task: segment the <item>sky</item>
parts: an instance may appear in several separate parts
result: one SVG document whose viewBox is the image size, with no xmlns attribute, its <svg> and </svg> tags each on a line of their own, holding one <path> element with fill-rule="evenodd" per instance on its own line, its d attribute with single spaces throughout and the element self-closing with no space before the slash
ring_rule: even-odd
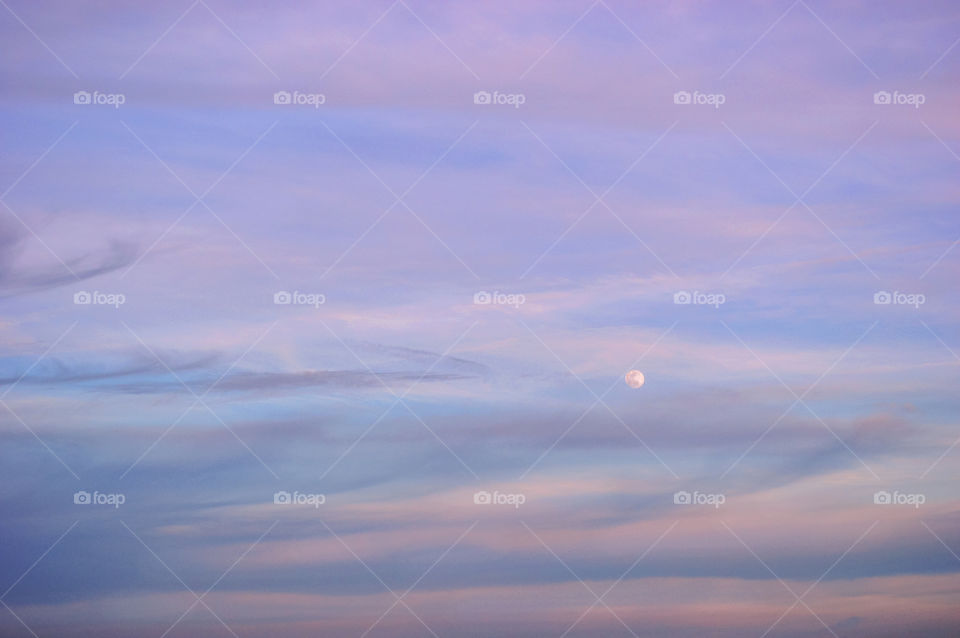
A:
<svg viewBox="0 0 960 638">
<path fill-rule="evenodd" d="M 421 0 L 265 3 L 217 0 L 144 3 L 0 0 L 0 605 L 0 636 L 481 637 L 947 637 L 960 633 L 960 422 L 960 297 L 960 118 L 960 7 L 951 2 L 632 2 L 601 0 L 458 3 Z M 643 372 L 641 388 L 624 381 L 631 370 Z"/>
</svg>

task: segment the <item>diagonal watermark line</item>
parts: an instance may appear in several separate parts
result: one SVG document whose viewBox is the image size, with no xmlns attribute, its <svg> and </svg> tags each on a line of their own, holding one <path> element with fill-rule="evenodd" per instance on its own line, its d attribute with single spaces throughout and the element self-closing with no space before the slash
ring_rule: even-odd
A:
<svg viewBox="0 0 960 638">
<path fill-rule="evenodd" d="M 141 537 L 134 532 L 122 519 L 120 522 L 139 543 L 181 584 L 184 589 L 185 589 L 197 599 L 197 603 L 202 604 L 212 616 L 235 638 L 240 638 L 233 629 L 204 601 L 202 596 L 200 596 L 192 589 L 184 581 L 150 546 L 145 543 Z"/>
<path fill-rule="evenodd" d="M 275 279 L 280 280 L 279 276 L 230 226 L 212 209 L 206 201 L 202 201 L 202 204 L 211 214 L 237 241 L 240 245 L 264 267 Z"/>
<path fill-rule="evenodd" d="M 804 0 L 798 0 L 799 3 L 847 50 L 875 79 L 880 80 L 879 76 L 836 32 L 825 22 L 819 16 Z"/>
<path fill-rule="evenodd" d="M 960 561 L 960 557 L 925 521 L 921 521 L 921 523 L 940 543 L 953 557 Z"/>
<path fill-rule="evenodd" d="M 720 321 L 724 326 L 757 361 L 761 363 L 796 400 L 791 407 L 798 403 L 807 409 L 814 418 L 837 439 L 846 450 L 852 454 L 877 481 L 881 480 L 874 470 L 827 424 L 790 386 L 786 384 L 780 376 L 776 374 L 770 366 L 751 348 L 742 339 L 726 322 L 721 319 Z"/>
<path fill-rule="evenodd" d="M 960 445 L 960 438 L 958 438 L 930 465 L 920 476 L 921 479 L 924 479 L 959 443 Z"/>
<path fill-rule="evenodd" d="M 805 202 L 805 198 L 879 123 L 877 119 L 827 167 L 825 171 L 799 195 L 731 128 L 726 122 L 721 122 L 727 130 L 785 189 L 795 200 L 776 220 L 739 255 L 720 277 L 721 281 L 727 277 L 730 273 L 769 233 L 773 231 L 790 211 L 799 204 L 803 205 L 846 250 L 872 275 L 879 280 L 879 276 L 859 257 L 855 251 L 834 232 L 832 228 Z"/>
<path fill-rule="evenodd" d="M 64 338 L 77 326 L 80 320 L 77 320 L 55 339 L 37 359 L 8 387 L 0 395 L 0 401 L 21 382 L 53 349 Z"/>
<path fill-rule="evenodd" d="M 218 377 L 200 396 L 195 399 L 194 403 L 189 406 L 171 425 L 167 427 L 153 443 L 149 446 L 147 448 L 119 477 L 121 480 L 133 469 L 134 469 L 151 450 L 164 439 L 169 432 L 191 411 L 199 404 L 201 403 L 202 399 L 218 385 L 232 370 L 254 347 L 259 344 L 261 340 L 267 336 L 279 322 L 279 320 L 277 320 L 266 329 L 241 355 L 227 368 L 225 372 Z M 127 328 L 144 346 L 148 351 L 152 352 L 140 338 L 127 326 Z M 167 367 L 163 361 L 157 357 L 158 361 L 165 367 Z M 230 429 L 224 422 L 224 426 L 229 430 Z M 273 473 L 268 466 L 267 469 Z M 184 384 L 181 379 L 181 384 Z"/>
<path fill-rule="evenodd" d="M 188 607 L 159 638 L 165 638 L 194 608 L 201 603 L 203 598 L 207 596 L 244 558 L 269 534 L 280 521 L 274 521 L 265 532 L 236 559 L 216 580 L 213 584 Z"/>
<path fill-rule="evenodd" d="M 35 638 L 40 638 L 29 625 L 7 604 L 4 600 L 0 599 L 0 604 L 2 604 L 31 635 Z"/>
<path fill-rule="evenodd" d="M 458 454 L 437 434 L 435 430 L 428 425 L 405 401 L 399 402 L 433 437 L 457 459 L 460 463 L 475 479 L 480 480 L 479 475 L 464 461 L 462 457 Z"/>
<path fill-rule="evenodd" d="M 589 606 L 559 638 L 563 638 L 571 632 L 583 619 L 589 613 L 599 604 L 606 606 L 604 599 L 616 586 L 620 584 L 623 580 L 676 526 L 680 521 L 674 521 L 634 562 L 629 568 L 625 571 L 598 597 L 596 601 Z"/>
<path fill-rule="evenodd" d="M 566 169 L 568 173 L 572 176 L 597 200 L 602 199 L 568 164 L 522 119 L 521 123 L 532 136 Z"/>
<path fill-rule="evenodd" d="M 934 61 L 922 74 L 919 79 L 922 80 L 937 66 L 938 66 L 943 59 L 960 43 L 960 39 L 958 39 L 946 49 L 943 54 Z"/>
<path fill-rule="evenodd" d="M 796 599 L 767 630 L 760 636 L 763 638 L 773 630 L 797 605 L 801 605 L 823 625 L 835 638 L 839 638 L 832 628 L 828 626 L 818 614 L 803 600 L 875 527 L 880 521 L 874 521 L 860 537 L 837 558 L 818 579 L 811 584 L 800 596 L 778 575 L 771 568 L 725 521 L 720 521 L 723 525 L 758 562 Z"/>
<path fill-rule="evenodd" d="M 258 145 L 261 140 L 275 128 L 279 121 L 275 121 L 250 145 L 222 172 L 212 184 L 199 195 L 155 152 L 153 148 L 144 141 L 125 121 L 121 120 L 121 123 L 126 129 L 168 172 L 175 179 L 197 200 L 197 203 L 208 195 L 222 180 L 226 178 L 239 163 Z"/>
<path fill-rule="evenodd" d="M 321 480 L 361 441 L 365 438 L 368 433 L 399 404 L 402 399 L 410 392 L 432 371 L 434 367 L 442 361 L 480 321 L 476 321 L 451 344 L 445 350 L 435 361 L 428 366 L 418 379 L 409 385 L 405 391 L 395 398 L 394 402 L 343 452 L 319 478 Z M 343 340 L 321 320 L 321 322 L 334 337 L 350 351 Z M 354 357 L 363 362 L 354 352 Z"/>
<path fill-rule="evenodd" d="M 370 32 L 391 12 L 396 5 L 400 3 L 400 0 L 394 0 L 386 10 L 357 38 L 318 76 L 318 81 L 322 81 Z"/>
<path fill-rule="evenodd" d="M 79 475 L 37 434 L 35 430 L 28 425 L 4 400 L 7 394 L 27 376 L 53 349 L 79 322 L 79 319 L 69 327 L 27 368 L 0 396 L 0 404 L 62 465 L 66 469 L 78 480 L 80 480 Z"/>
<path fill-rule="evenodd" d="M 722 126 L 740 143 L 742 147 L 777 180 L 795 199 L 799 200 L 801 196 L 796 194 L 792 187 L 788 184 L 741 138 L 725 121 L 721 121 Z M 811 190 L 808 187 L 807 191 Z"/>
<path fill-rule="evenodd" d="M 201 199 L 203 195 L 198 195 L 194 191 L 155 151 L 152 147 L 145 142 L 125 121 L 120 120 L 123 127 L 162 165 L 173 178 L 177 181 L 197 200 Z M 208 188 L 204 195 L 212 189 Z"/>
<path fill-rule="evenodd" d="M 79 79 L 79 77 L 75 71 L 40 37 L 18 14 L 14 12 L 4 0 L 0 0 L 0 4 L 51 54 L 74 78 Z"/>
<path fill-rule="evenodd" d="M 153 43 L 149 45 L 145 51 L 120 75 L 119 79 L 123 79 L 141 62 L 143 58 L 153 50 L 166 36 L 171 31 L 200 3 L 200 0 L 194 0 L 190 5 L 173 23 L 169 25 Z"/>
<path fill-rule="evenodd" d="M 859 145 L 862 140 L 879 124 L 880 120 L 875 120 L 851 145 L 847 147 L 841 155 L 828 167 L 826 171 L 817 178 L 800 196 L 801 199 L 805 198 L 809 192 L 821 182 L 855 147 Z"/>
<path fill-rule="evenodd" d="M 317 319 L 337 341 L 395 398 L 394 403 L 352 443 L 321 476 L 321 479 L 329 473 L 392 409 L 398 404 L 402 404 L 411 415 L 441 443 L 460 463 L 466 470 L 478 480 L 480 479 L 479 475 L 431 428 L 425 422 L 406 402 L 404 398 L 429 372 L 438 363 L 480 322 L 476 321 L 461 334 L 422 375 L 401 394 L 397 395 L 389 385 L 352 349 L 347 345 L 345 341 L 322 320 Z"/>
<path fill-rule="evenodd" d="M 958 238 L 938 257 L 927 268 L 918 278 L 923 279 L 960 243 L 960 238 Z M 922 118 L 920 122 L 941 145 L 956 159 L 960 162 L 960 156 L 947 144 L 945 140 L 934 131 Z"/>
<path fill-rule="evenodd" d="M 923 479 L 960 443 L 960 437 L 949 446 L 944 451 L 921 475 L 920 478 Z M 947 351 L 956 359 L 960 362 L 960 356 L 942 340 L 940 336 L 924 321 L 920 319 L 920 322 Z"/>
<path fill-rule="evenodd" d="M 872 275 L 879 281 L 880 277 L 863 260 L 833 229 L 833 228 L 822 219 L 805 201 L 800 201 L 803 206 L 850 254 Z"/>
<path fill-rule="evenodd" d="M 960 156 L 944 141 L 942 137 L 937 134 L 923 119 L 919 119 L 921 123 L 931 134 L 955 159 L 960 160 Z"/>
<path fill-rule="evenodd" d="M 597 404 L 602 405 L 630 434 L 634 436 L 653 457 L 675 478 L 680 478 L 667 463 L 606 403 L 603 398 L 611 391 L 614 386 L 609 387 L 602 395 L 597 395 L 589 385 L 566 364 L 562 358 L 540 338 L 538 334 L 534 331 L 521 318 L 516 318 L 544 348 L 566 368 L 569 373 L 582 384 L 595 399 L 594 404 L 572 424 L 550 448 L 536 460 L 534 464 L 523 473 L 522 478 L 551 450 L 574 428 Z M 645 353 L 633 365 L 639 363 L 659 341 L 671 331 L 677 322 L 675 321 L 667 331 L 651 345 Z"/>
<path fill-rule="evenodd" d="M 428 24 L 424 22 L 418 14 L 412 10 L 404 0 L 399 0 L 399 2 L 420 24 L 424 26 L 437 41 L 477 80 L 481 80 L 479 76 L 470 66 L 465 63 L 459 55 L 454 51 L 447 44 Z"/>
<path fill-rule="evenodd" d="M 395 400 L 389 409 L 385 411 L 364 430 L 331 464 L 318 478 L 318 481 L 323 479 L 366 437 L 389 413 L 400 402 Z"/>
<path fill-rule="evenodd" d="M 121 280 L 134 268 L 176 227 L 197 204 L 202 204 L 221 225 L 276 279 L 281 279 L 249 245 L 238 236 L 233 230 L 208 204 L 205 199 L 214 188 L 233 171 L 236 166 L 276 127 L 279 121 L 275 121 L 256 138 L 206 190 L 199 195 L 165 162 L 159 156 L 135 131 L 124 122 L 120 122 L 142 146 L 156 158 L 167 171 L 195 198 L 191 205 L 142 253 L 120 276 Z"/>
<path fill-rule="evenodd" d="M 742 60 L 746 56 L 793 10 L 796 5 L 800 3 L 800 0 L 795 0 L 779 17 L 764 30 L 761 34 L 735 61 L 719 76 L 718 80 L 723 80 Z"/>
<path fill-rule="evenodd" d="M 674 78 L 679 79 L 679 77 L 653 49 L 603 0 L 596 0 L 520 75 L 519 79 L 522 80 L 552 51 L 553 51 L 582 20 L 595 9 L 597 5 L 602 5 L 604 9 L 632 35 Z"/>
<path fill-rule="evenodd" d="M 320 520 L 321 523 L 327 530 L 376 580 L 392 595 L 397 599 L 397 603 L 403 605 L 424 627 L 434 638 L 440 638 L 412 608 L 403 600 L 403 596 L 399 595 L 391 588 L 386 583 L 342 538 L 333 531 L 325 521 Z"/>
<path fill-rule="evenodd" d="M 518 77 L 521 81 L 572 31 L 602 0 L 595 0 L 590 5 L 563 33 Z"/>
<path fill-rule="evenodd" d="M 11 214 L 38 242 L 41 246 L 65 268 L 78 282 L 82 279 L 79 276 L 29 225 L 28 225 L 24 219 L 19 215 L 4 201 L 0 201 Z"/>
<path fill-rule="evenodd" d="M 465 530 L 427 569 L 418 579 L 391 604 L 361 636 L 360 638 L 365 638 L 397 605 L 401 603 L 402 599 L 408 596 L 417 586 L 475 527 L 480 521 L 476 521 Z"/>
<path fill-rule="evenodd" d="M 184 12 L 166 28 L 156 40 L 148 46 L 146 50 L 121 74 L 119 79 L 124 79 L 164 38 L 189 14 L 195 9 L 198 4 L 203 6 L 214 19 L 238 42 L 272 75 L 278 80 L 280 79 L 276 72 L 203 0 L 194 0 Z"/>
<path fill-rule="evenodd" d="M 17 179 L 8 186 L 0 196 L 0 200 L 5 199 L 10 192 L 51 152 L 78 124 L 79 120 L 75 121 L 48 146 L 41 155 L 36 158 L 20 175 Z"/>
<path fill-rule="evenodd" d="M 808 12 L 813 17 L 876 79 L 880 79 L 876 73 L 826 22 L 822 20 L 804 0 L 796 0 L 768 27 L 761 34 L 719 77 L 720 80 L 724 79 L 743 59 L 749 53 L 799 4 L 803 6 Z"/>
<path fill-rule="evenodd" d="M 26 569 L 17 580 L 5 590 L 3 594 L 0 594 L 0 600 L 4 599 L 36 566 L 40 562 L 78 525 L 79 521 L 76 521 L 65 531 Z"/>
<path fill-rule="evenodd" d="M 80 121 L 75 121 L 46 148 L 41 155 L 34 160 L 4 191 L 0 197 L 0 201 L 10 213 L 38 242 L 55 259 L 79 282 L 80 277 L 33 229 L 5 200 L 8 194 L 43 160 L 77 125 Z"/>
<path fill-rule="evenodd" d="M 36 433 L 34 429 L 29 426 L 5 401 L 0 400 L 0 404 L 26 429 L 30 432 L 39 443 L 52 455 L 76 478 L 80 480 L 79 476 L 60 456 L 56 454 L 50 446 Z"/>
<path fill-rule="evenodd" d="M 794 202 L 779 215 L 770 226 L 769 226 L 740 254 L 720 277 L 720 281 L 723 281 L 730 273 L 747 255 L 751 253 L 756 246 L 771 232 L 772 232 L 799 202 Z"/>
<path fill-rule="evenodd" d="M 591 406 L 580 415 L 536 460 L 520 475 L 519 480 L 521 480 L 541 462 L 574 428 L 577 425 L 600 403 L 596 399 Z M 634 368 L 637 365 L 649 354 L 658 343 L 670 333 L 680 320 L 676 320 L 666 331 L 660 334 L 657 338 L 638 359 L 631 364 L 630 369 Z M 619 380 L 613 383 L 600 395 L 600 399 L 605 398 L 613 389 L 619 385 Z"/>
<path fill-rule="evenodd" d="M 560 637 L 563 638 L 573 630 L 588 613 L 598 605 L 601 605 L 612 614 L 617 621 L 635 638 L 640 638 L 607 603 L 604 599 L 662 540 L 680 521 L 675 521 L 634 561 L 632 565 L 617 578 L 602 594 L 598 595 L 530 526 L 524 521 L 520 522 L 527 530 L 594 598 L 594 601 Z"/>
<path fill-rule="evenodd" d="M 662 266 L 676 278 L 680 278 L 664 262 L 605 201 L 605 197 L 635 168 L 637 164 L 649 154 L 659 143 L 680 121 L 676 120 L 637 158 L 620 175 L 620 176 L 599 195 L 528 125 L 524 121 L 520 121 L 531 134 L 594 198 L 593 203 L 561 233 L 547 249 L 537 257 L 531 265 L 520 275 L 519 280 L 525 278 L 559 243 L 577 225 L 599 204 L 602 204 L 641 244 Z"/>
<path fill-rule="evenodd" d="M 389 213 L 399 204 L 403 205 L 412 216 L 469 272 L 478 280 L 481 279 L 448 244 L 442 240 L 410 206 L 406 203 L 405 198 L 473 129 L 480 120 L 475 121 L 437 157 L 417 179 L 398 195 L 367 162 L 330 127 L 325 122 L 321 122 L 328 131 L 390 194 L 395 199 L 364 232 L 321 274 L 318 280 L 324 279 L 382 220 Z"/>
<path fill-rule="evenodd" d="M 231 27 L 225 23 L 221 17 L 203 0 L 199 0 L 199 3 L 203 5 L 212 16 L 239 42 L 258 62 L 278 80 L 281 78 Z"/>
<path fill-rule="evenodd" d="M 195 398 L 194 407 L 198 402 L 239 441 L 274 477 L 279 479 L 279 476 L 263 461 L 261 457 L 254 452 L 239 436 L 203 399 L 203 397 L 197 395 L 189 385 L 185 383 L 181 377 L 167 365 L 165 361 L 156 354 L 126 323 L 121 320 L 121 322 L 124 326 L 140 343 L 175 379 Z M 277 322 L 273 324 L 275 326 Z"/>
<path fill-rule="evenodd" d="M 479 281 L 480 277 L 433 229 L 404 201 L 401 202 L 406 209 L 432 236 L 445 248 L 447 252 L 457 260 L 475 279 Z"/>
<path fill-rule="evenodd" d="M 520 521 L 523 525 L 560 564 L 595 598 L 595 604 L 602 604 L 621 624 L 636 638 L 640 638 L 620 617 L 606 602 L 602 600 L 602 597 L 597 595 L 589 585 L 579 577 L 573 569 L 538 535 L 524 521 Z"/>
<path fill-rule="evenodd" d="M 879 321 L 874 321 L 840 356 L 802 393 L 791 404 L 727 469 L 720 476 L 721 479 L 725 478 L 753 449 L 757 445 L 765 438 L 796 405 L 803 402 L 803 400 L 865 337 L 875 328 Z"/>
<path fill-rule="evenodd" d="M 445 350 L 431 365 L 426 368 L 419 378 L 409 385 L 407 389 L 397 397 L 391 405 L 346 449 L 340 455 L 320 476 L 318 480 L 322 480 L 331 471 L 338 465 L 340 461 L 362 441 L 372 429 L 396 407 L 404 397 L 416 387 L 433 369 L 438 364 L 442 361 L 479 322 L 475 322 L 465 331 L 450 345 Z M 345 343 L 328 327 L 327 329 L 342 343 Z"/>
<path fill-rule="evenodd" d="M 56 539 L 52 545 L 47 548 L 16 580 L 3 594 L 0 594 L 0 602 L 34 638 L 40 638 L 29 625 L 6 603 L 5 598 L 36 566 L 45 557 L 76 527 L 80 520 L 74 522 L 71 526 Z"/>
<path fill-rule="evenodd" d="M 948 345 L 942 339 L 925 321 L 919 320 L 920 322 L 941 345 L 956 359 L 960 362 L 960 356 Z"/>
<path fill-rule="evenodd" d="M 622 25 L 626 28 L 631 35 L 669 72 L 674 78 L 679 80 L 680 78 L 644 40 L 603 0 L 600 0 L 600 4 Z"/>
</svg>

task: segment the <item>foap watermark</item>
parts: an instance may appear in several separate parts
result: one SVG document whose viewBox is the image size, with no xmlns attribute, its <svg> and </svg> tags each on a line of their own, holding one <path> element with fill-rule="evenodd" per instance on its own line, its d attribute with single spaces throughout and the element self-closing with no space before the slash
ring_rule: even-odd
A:
<svg viewBox="0 0 960 638">
<path fill-rule="evenodd" d="M 125 95 L 121 93 L 105 93 L 98 91 L 89 92 L 81 89 L 73 94 L 73 103 L 79 105 L 95 105 L 112 106 L 117 109 L 125 103 L 126 99 Z"/>
<path fill-rule="evenodd" d="M 726 302 L 726 296 L 721 293 L 706 293 L 694 290 L 692 291 L 681 290 L 673 293 L 673 303 L 677 305 L 709 305 L 717 308 Z"/>
<path fill-rule="evenodd" d="M 518 108 L 526 102 L 525 94 L 519 93 L 504 93 L 497 91 L 490 92 L 481 90 L 473 94 L 474 104 L 481 105 L 506 105 Z"/>
<path fill-rule="evenodd" d="M 909 505 L 918 508 L 926 502 L 926 498 L 924 494 L 918 493 L 902 493 L 896 490 L 892 492 L 882 490 L 876 492 L 873 497 L 874 504 L 879 505 Z"/>
<path fill-rule="evenodd" d="M 325 303 L 326 300 L 325 295 L 318 293 L 308 293 L 294 290 L 296 291 L 278 291 L 274 293 L 273 299 L 275 305 L 303 305 L 312 306 L 316 308 Z"/>
<path fill-rule="evenodd" d="M 120 293 L 106 293 L 98 291 L 79 291 L 73 294 L 73 303 L 77 305 L 108 305 L 117 308 L 126 302 L 126 298 L 124 294 Z"/>
<path fill-rule="evenodd" d="M 674 93 L 673 98 L 674 103 L 680 105 L 703 105 L 712 106 L 717 110 L 726 100 L 725 95 L 721 93 L 706 93 L 699 91 L 695 91 L 691 92 L 682 90 Z"/>
<path fill-rule="evenodd" d="M 473 503 L 479 505 L 512 505 L 517 509 L 526 502 L 526 498 L 524 494 L 518 493 L 502 493 L 496 490 L 492 492 L 483 490 L 476 492 L 473 496 Z"/>
<path fill-rule="evenodd" d="M 288 91 L 279 91 L 274 93 L 273 100 L 274 104 L 279 105 L 311 106 L 317 109 L 326 102 L 326 98 L 324 94 L 318 93 L 308 93 L 297 91 L 290 92 Z"/>
<path fill-rule="evenodd" d="M 125 503 L 126 498 L 124 494 L 120 493 L 102 493 L 96 490 L 92 493 L 82 490 L 74 493 L 73 498 L 74 505 L 107 505 L 116 508 Z"/>
<path fill-rule="evenodd" d="M 897 105 L 912 106 L 917 109 L 925 103 L 926 99 L 925 95 L 920 93 L 905 93 L 895 90 L 892 92 L 882 90 L 873 93 L 873 103 L 879 105 Z"/>
<path fill-rule="evenodd" d="M 477 291 L 472 298 L 475 305 L 504 305 L 516 308 L 525 303 L 526 300 L 524 294 L 512 293 L 505 293 L 498 291 Z"/>
<path fill-rule="evenodd" d="M 325 504 L 326 498 L 324 494 L 310 493 L 302 493 L 298 491 L 291 492 L 283 491 L 279 491 L 273 494 L 273 502 L 277 505 L 305 505 L 317 508 L 321 505 Z"/>
<path fill-rule="evenodd" d="M 912 306 L 917 309 L 926 302 L 925 295 L 918 293 L 908 293 L 897 291 L 890 292 L 886 291 L 878 291 L 873 295 L 874 304 L 879 305 L 905 305 Z"/>
<path fill-rule="evenodd" d="M 691 492 L 685 491 L 679 491 L 673 494 L 673 502 L 677 505 L 709 505 L 718 508 L 725 503 L 726 499 L 725 495 L 720 493 L 715 494 L 707 493 L 702 493 L 698 491 Z"/>
</svg>

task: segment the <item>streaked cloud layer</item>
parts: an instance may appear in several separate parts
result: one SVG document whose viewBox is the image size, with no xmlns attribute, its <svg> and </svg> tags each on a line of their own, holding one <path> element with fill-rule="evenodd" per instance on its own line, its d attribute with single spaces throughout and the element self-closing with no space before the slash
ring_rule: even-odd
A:
<svg viewBox="0 0 960 638">
<path fill-rule="evenodd" d="M 960 125 L 957 119 L 960 13 L 952 3 L 632 3 L 617 2 L 260 4 L 214 0 L 155 5 L 6 1 L 0 9 L 3 156 L 0 160 L 0 465 L 3 542 L 0 546 L 0 634 L 12 636 L 809 636 L 956 636 L 960 563 L 957 426 Z M 632 368 L 644 372 L 642 389 L 623 383 Z"/>
</svg>

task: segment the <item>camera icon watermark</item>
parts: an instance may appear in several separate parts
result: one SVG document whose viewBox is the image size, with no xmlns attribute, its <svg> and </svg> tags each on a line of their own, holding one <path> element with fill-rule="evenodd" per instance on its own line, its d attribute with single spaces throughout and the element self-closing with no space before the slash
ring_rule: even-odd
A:
<svg viewBox="0 0 960 638">
<path fill-rule="evenodd" d="M 273 503 L 277 505 L 305 505 L 317 508 L 321 505 L 325 504 L 326 498 L 324 494 L 312 493 L 302 493 L 298 491 L 291 492 L 283 491 L 279 491 L 273 494 Z"/>
<path fill-rule="evenodd" d="M 317 109 L 326 102 L 326 98 L 324 94 L 318 93 L 307 93 L 296 91 L 291 92 L 282 90 L 274 93 L 273 98 L 273 104 L 278 105 L 312 106 Z"/>
<path fill-rule="evenodd" d="M 717 509 L 726 502 L 726 498 L 724 494 L 718 493 L 714 494 L 710 493 L 702 493 L 698 491 L 690 492 L 681 490 L 673 494 L 673 502 L 677 505 L 705 505 L 712 506 Z"/>
<path fill-rule="evenodd" d="M 918 508 L 926 502 L 926 498 L 924 494 L 920 493 L 902 493 L 896 490 L 892 492 L 882 490 L 876 492 L 873 496 L 873 502 L 877 505 L 906 505 Z"/>
<path fill-rule="evenodd" d="M 712 106 L 717 109 L 726 102 L 725 94 L 719 93 L 706 93 L 699 91 L 691 92 L 682 90 L 674 93 L 673 98 L 674 104 L 683 105 L 701 105 Z"/>
<path fill-rule="evenodd" d="M 126 302 L 126 298 L 124 294 L 120 293 L 105 293 L 97 291 L 90 292 L 86 291 L 77 291 L 73 296 L 73 303 L 76 305 L 108 305 L 117 308 Z"/>
<path fill-rule="evenodd" d="M 97 91 L 90 92 L 82 90 L 73 93 L 73 102 L 77 105 L 101 105 L 112 106 L 117 109 L 126 102 L 126 98 L 124 94 L 120 93 L 104 93 Z"/>
<path fill-rule="evenodd" d="M 274 305 L 300 305 L 311 306 L 318 308 L 326 302 L 325 295 L 318 293 L 307 293 L 294 290 L 296 291 L 278 291 L 274 293 L 273 298 Z"/>
<path fill-rule="evenodd" d="M 482 90 L 473 93 L 473 103 L 477 105 L 503 105 L 512 106 L 517 109 L 526 102 L 526 98 L 525 94 L 519 93 L 504 93 L 497 91 L 490 92 Z"/>
<path fill-rule="evenodd" d="M 904 93 L 896 90 L 892 92 L 883 90 L 873 93 L 873 103 L 877 105 L 899 105 L 912 106 L 917 109 L 926 102 L 925 94 L 917 93 Z"/>
<path fill-rule="evenodd" d="M 885 291 L 876 291 L 873 296 L 873 301 L 875 305 L 905 305 L 912 306 L 917 309 L 927 301 L 925 295 L 918 293 L 906 293 L 898 291 L 891 292 Z"/>
<path fill-rule="evenodd" d="M 498 291 L 488 292 L 490 291 L 479 291 L 473 294 L 473 303 L 476 305 L 501 305 L 510 306 L 516 308 L 525 303 L 526 299 L 523 294 L 515 293 L 505 293 Z"/>
<path fill-rule="evenodd" d="M 125 495 L 121 493 L 102 493 L 95 490 L 93 493 L 83 490 L 73 493 L 73 502 L 77 505 L 105 505 L 112 506 L 116 509 L 125 503 L 126 499 Z"/>
<path fill-rule="evenodd" d="M 477 505 L 512 505 L 517 509 L 526 502 L 526 498 L 524 494 L 518 493 L 502 493 L 498 491 L 488 492 L 490 491 L 482 490 L 473 494 L 473 502 Z"/>
<path fill-rule="evenodd" d="M 718 308 L 726 302 L 726 296 L 721 293 L 704 293 L 696 290 L 692 291 L 681 290 L 673 293 L 673 303 L 676 305 L 709 305 Z"/>
</svg>

